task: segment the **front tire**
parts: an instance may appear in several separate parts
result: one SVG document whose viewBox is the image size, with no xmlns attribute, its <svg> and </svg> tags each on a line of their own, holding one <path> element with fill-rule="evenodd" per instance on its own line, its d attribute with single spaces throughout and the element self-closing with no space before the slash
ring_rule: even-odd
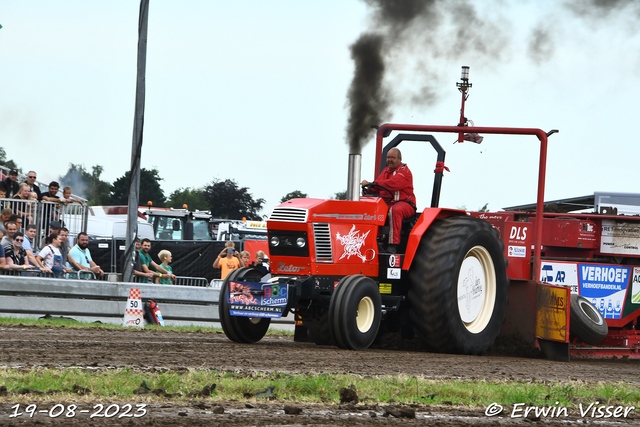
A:
<svg viewBox="0 0 640 427">
<path fill-rule="evenodd" d="M 410 273 L 411 287 L 408 294 L 411 303 L 410 316 L 417 335 L 429 348 L 438 352 L 472 354 L 483 354 L 492 347 L 498 335 L 505 316 L 508 280 L 506 273 L 507 262 L 503 254 L 504 247 L 495 229 L 487 222 L 476 218 L 459 216 L 435 221 L 424 235 L 414 258 Z"/>
<path fill-rule="evenodd" d="M 244 267 L 233 271 L 225 278 L 220 292 L 219 301 L 219 314 L 220 320 L 224 333 L 230 340 L 240 343 L 254 343 L 261 340 L 266 333 L 269 327 L 271 319 L 267 318 L 234 316 L 230 316 L 228 297 L 230 281 L 244 281 L 259 282 L 262 276 L 258 270 L 251 268 Z"/>
<path fill-rule="evenodd" d="M 370 347 L 375 339 L 379 329 L 381 320 L 381 298 L 377 285 L 371 278 L 360 275 L 346 276 L 339 282 L 331 299 L 329 311 L 329 325 L 332 341 L 340 348 L 356 350 L 364 350 Z"/>
</svg>

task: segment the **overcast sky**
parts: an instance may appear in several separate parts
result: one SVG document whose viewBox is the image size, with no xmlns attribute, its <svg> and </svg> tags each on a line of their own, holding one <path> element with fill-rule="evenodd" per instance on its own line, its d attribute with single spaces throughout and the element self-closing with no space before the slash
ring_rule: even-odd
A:
<svg viewBox="0 0 640 427">
<path fill-rule="evenodd" d="M 456 87 L 462 65 L 470 66 L 471 89 L 465 113 L 477 126 L 526 127 L 561 130 L 550 138 L 546 200 L 592 194 L 596 191 L 638 192 L 637 174 L 640 152 L 635 130 L 640 42 L 637 32 L 638 0 L 608 1 L 609 10 L 595 0 L 519 1 L 504 0 L 427 2 L 435 6 L 405 30 L 390 33 L 372 17 L 375 10 L 368 3 L 356 0 L 288 1 L 150 0 L 146 98 L 142 167 L 158 168 L 166 196 L 180 187 L 200 187 L 216 179 L 233 179 L 257 198 L 266 198 L 264 215 L 287 193 L 296 189 L 322 199 L 346 189 L 348 153 L 345 130 L 349 115 L 346 99 L 354 68 L 348 47 L 365 31 L 378 30 L 397 43 L 388 45 L 384 83 L 391 104 L 385 122 L 417 124 L 457 125 L 461 97 Z M 64 174 L 70 163 L 104 166 L 102 179 L 113 182 L 130 168 L 135 91 L 139 1 L 0 0 L 0 145 L 24 171 L 35 169 L 43 182 Z M 534 137 L 486 136 L 482 144 L 453 144 L 454 135 L 435 135 L 447 152 L 441 206 L 477 209 L 488 203 L 491 210 L 535 201 L 539 144 Z M 429 145 L 404 143 L 403 159 L 413 171 L 419 207 L 429 206 L 435 154 Z M 363 179 L 373 179 L 374 133 L 363 150 Z"/>
</svg>

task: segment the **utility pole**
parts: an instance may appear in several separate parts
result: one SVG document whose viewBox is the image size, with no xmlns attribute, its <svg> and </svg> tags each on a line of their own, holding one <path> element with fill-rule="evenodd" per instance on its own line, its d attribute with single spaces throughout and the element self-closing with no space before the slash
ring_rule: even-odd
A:
<svg viewBox="0 0 640 427">
<path fill-rule="evenodd" d="M 140 0 L 138 51 L 136 95 L 132 147 L 128 209 L 127 233 L 125 259 L 123 267 L 123 281 L 132 282 L 134 278 L 133 267 L 135 252 L 135 241 L 138 231 L 137 223 L 140 181 L 140 168 L 143 137 L 145 94 L 146 56 L 149 0 Z"/>
</svg>

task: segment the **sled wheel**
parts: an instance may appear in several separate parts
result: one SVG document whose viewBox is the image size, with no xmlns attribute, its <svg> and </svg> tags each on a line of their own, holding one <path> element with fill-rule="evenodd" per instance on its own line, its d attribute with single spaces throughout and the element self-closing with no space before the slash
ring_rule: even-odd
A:
<svg viewBox="0 0 640 427">
<path fill-rule="evenodd" d="M 410 273 L 411 286 L 408 295 L 411 306 L 410 315 L 414 329 L 421 340 L 431 349 L 440 352 L 471 354 L 482 354 L 490 349 L 498 335 L 505 316 L 508 280 L 506 273 L 507 261 L 503 254 L 503 243 L 498 237 L 497 231 L 486 221 L 471 217 L 456 216 L 435 221 L 424 235 L 414 258 Z"/>
<path fill-rule="evenodd" d="M 256 269 L 244 267 L 231 272 L 224 281 L 220 292 L 219 301 L 219 314 L 220 320 L 224 333 L 230 340 L 240 343 L 253 343 L 262 339 L 268 330 L 271 320 L 267 318 L 252 317 L 232 316 L 229 313 L 229 304 L 228 300 L 229 284 L 230 281 L 251 281 L 259 282 L 263 275 Z"/>
<path fill-rule="evenodd" d="M 327 309 L 323 309 L 319 320 L 315 321 L 305 321 L 304 324 L 307 328 L 309 338 L 317 345 L 331 345 L 332 342 L 329 324 L 329 318 Z"/>
<path fill-rule="evenodd" d="M 381 320 L 381 297 L 375 282 L 370 278 L 360 275 L 344 277 L 338 284 L 330 302 L 329 316 L 329 327 L 332 340 L 339 348 L 358 350 L 365 350 L 372 344 L 377 335 Z"/>
<path fill-rule="evenodd" d="M 586 298 L 577 294 L 571 294 L 570 323 L 570 333 L 575 336 L 580 340 L 590 345 L 596 345 L 606 337 L 608 333 L 608 326 L 601 312 Z"/>
</svg>

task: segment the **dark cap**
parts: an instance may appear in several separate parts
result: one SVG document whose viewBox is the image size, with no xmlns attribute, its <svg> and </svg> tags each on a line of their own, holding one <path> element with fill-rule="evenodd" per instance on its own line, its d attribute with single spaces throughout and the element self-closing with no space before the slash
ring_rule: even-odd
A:
<svg viewBox="0 0 640 427">
<path fill-rule="evenodd" d="M 49 183 L 49 187 L 54 186 L 52 187 L 57 187 L 59 188 L 60 186 L 58 182 L 57 181 L 53 181 Z"/>
<path fill-rule="evenodd" d="M 52 229 L 60 229 L 61 227 L 61 225 L 59 221 L 58 221 L 55 220 L 50 222 L 49 227 Z"/>
<path fill-rule="evenodd" d="M 12 169 L 9 171 L 9 175 L 15 175 L 13 174 L 17 175 L 18 173 L 18 171 L 14 169 Z"/>
</svg>

